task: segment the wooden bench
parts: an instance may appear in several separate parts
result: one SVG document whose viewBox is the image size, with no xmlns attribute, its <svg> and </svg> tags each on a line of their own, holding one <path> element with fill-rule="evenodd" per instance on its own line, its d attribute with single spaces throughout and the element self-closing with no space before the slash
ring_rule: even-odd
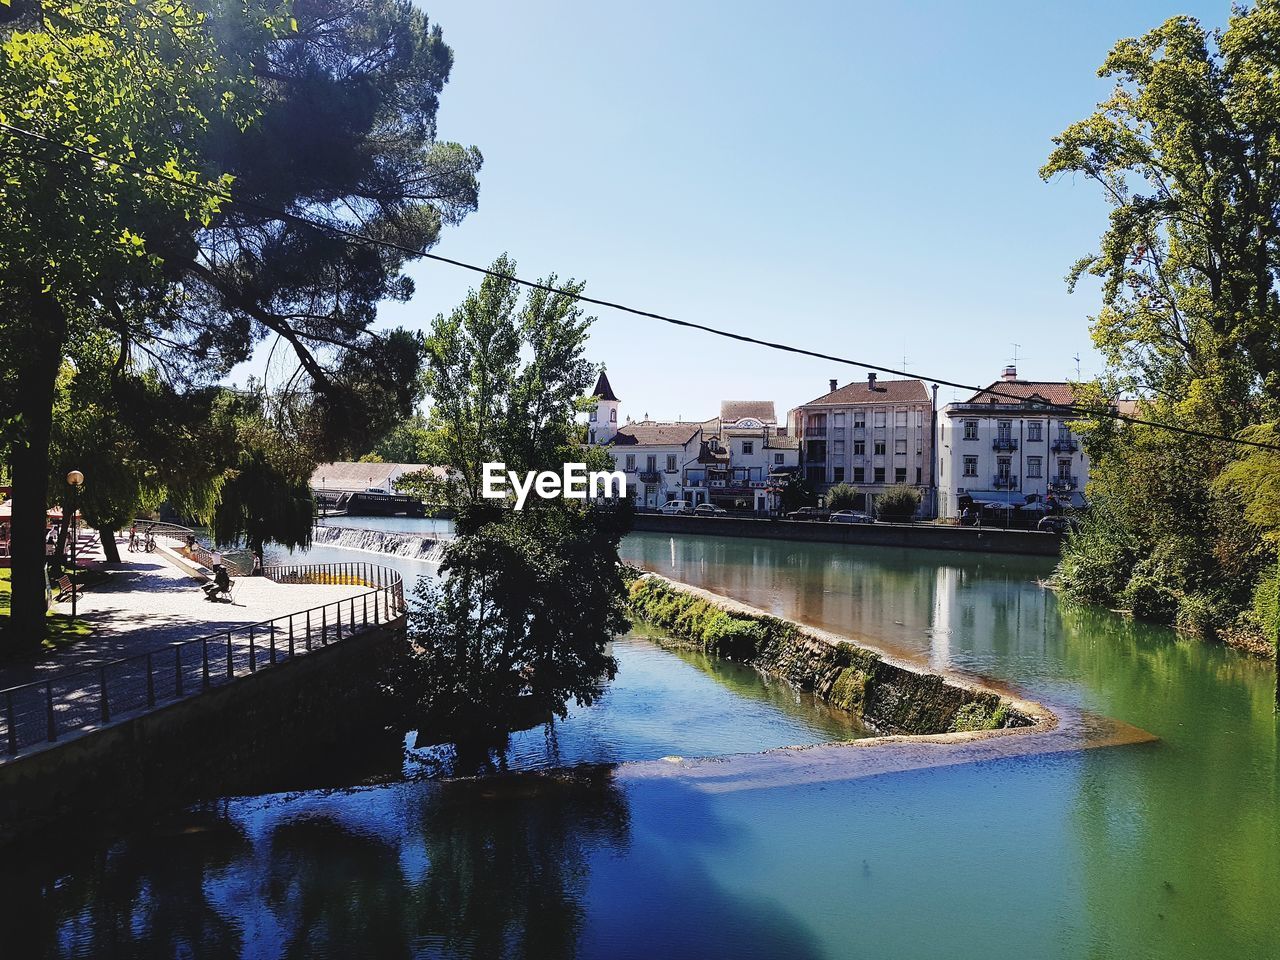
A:
<svg viewBox="0 0 1280 960">
<path fill-rule="evenodd" d="M 58 581 L 58 593 L 54 602 L 61 602 L 71 597 L 75 588 L 69 576 L 63 574 Z"/>
</svg>

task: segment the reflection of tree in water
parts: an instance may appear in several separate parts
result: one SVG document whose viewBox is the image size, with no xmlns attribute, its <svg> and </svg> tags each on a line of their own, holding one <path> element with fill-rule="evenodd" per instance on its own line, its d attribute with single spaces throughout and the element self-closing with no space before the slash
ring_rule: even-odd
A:
<svg viewBox="0 0 1280 960">
<path fill-rule="evenodd" d="M 211 875 L 248 856 L 250 844 L 240 829 L 224 817 L 197 813 L 171 828 L 134 837 L 95 855 L 90 865 L 78 859 L 72 870 L 56 851 L 24 858 L 29 867 L 21 873 L 1 870 L 0 893 L 5 904 L 0 930 L 0 955 L 18 957 L 91 956 L 95 958 L 127 957 L 142 960 L 188 956 L 206 958 L 241 957 L 243 934 L 236 919 L 222 915 L 206 896 Z"/>
<path fill-rule="evenodd" d="M 412 957 L 426 942 L 444 956 L 557 958 L 575 955 L 584 917 L 579 901 L 587 885 L 590 853 L 599 845 L 624 846 L 628 833 L 626 801 L 606 770 L 580 770 L 556 775 L 526 775 L 436 784 L 419 794 L 399 843 L 350 828 L 331 816 L 309 816 L 280 824 L 270 835 L 270 878 L 266 885 L 266 899 L 281 926 L 285 957 Z M 405 876 L 405 867 L 420 842 L 427 869 L 419 882 Z"/>
<path fill-rule="evenodd" d="M 422 836 L 431 870 L 415 893 L 419 927 L 437 938 L 446 951 L 473 957 L 569 957 L 575 955 L 584 917 L 580 901 L 588 882 L 588 861 L 593 850 L 603 845 L 620 848 L 627 844 L 629 815 L 626 801 L 607 770 L 580 769 L 571 773 L 510 777 L 447 783 L 420 809 Z"/>
<path fill-rule="evenodd" d="M 396 847 L 377 836 L 352 830 L 330 817 L 314 816 L 283 822 L 270 835 L 270 861 L 265 897 L 284 930 L 283 956 L 289 958 L 363 956 L 392 958 L 411 956 L 406 915 L 407 896 Z"/>
</svg>

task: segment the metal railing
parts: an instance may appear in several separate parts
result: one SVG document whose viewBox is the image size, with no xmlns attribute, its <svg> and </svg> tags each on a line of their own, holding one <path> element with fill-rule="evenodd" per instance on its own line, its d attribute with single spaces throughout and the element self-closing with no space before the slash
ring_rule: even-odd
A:
<svg viewBox="0 0 1280 960">
<path fill-rule="evenodd" d="M 233 626 L 209 635 L 175 643 L 92 667 L 58 673 L 45 679 L 0 690 L 0 751 L 11 757 L 38 743 L 53 742 L 101 727 L 123 716 L 143 713 L 158 706 L 194 696 L 325 647 L 399 617 L 406 609 L 402 577 L 396 571 L 368 562 L 267 566 L 263 574 L 276 582 L 368 586 L 365 592 L 247 626 Z"/>
<path fill-rule="evenodd" d="M 1018 477 L 1004 474 L 993 477 L 992 485 L 993 489 L 1014 489 L 1018 484 Z"/>
<path fill-rule="evenodd" d="M 1061 490 L 1065 491 L 1075 489 L 1077 485 L 1077 481 L 1075 476 L 1071 476 L 1059 475 L 1061 476 L 1051 477 L 1048 485 L 1051 490 Z"/>
<path fill-rule="evenodd" d="M 1018 449 L 1018 439 L 1007 436 L 1001 436 L 994 439 L 992 444 L 993 450 L 1006 450 L 1010 451 Z"/>
<path fill-rule="evenodd" d="M 1053 452 L 1075 452 L 1079 447 L 1078 443 L 1075 439 L 1067 437 L 1059 437 L 1051 442 L 1050 447 Z"/>
</svg>

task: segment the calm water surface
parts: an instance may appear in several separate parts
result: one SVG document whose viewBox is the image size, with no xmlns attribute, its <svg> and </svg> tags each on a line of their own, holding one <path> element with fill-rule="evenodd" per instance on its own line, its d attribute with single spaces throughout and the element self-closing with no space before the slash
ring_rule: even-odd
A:
<svg viewBox="0 0 1280 960">
<path fill-rule="evenodd" d="M 1277 753 L 1271 666 L 1101 612 L 1063 609 L 1037 582 L 1051 567 L 1043 560 L 925 551 L 635 535 L 623 544 L 627 559 L 790 616 L 880 644 L 930 663 L 1004 680 L 1045 701 L 1077 705 L 1152 731 L 1159 743 L 1044 757 L 1023 757 L 822 784 L 736 790 L 732 777 L 708 783 L 638 779 L 587 766 L 570 776 L 532 775 L 449 782 L 415 780 L 343 790 L 233 799 L 87 851 L 57 855 L 30 872 L 5 865 L 0 945 L 32 944 L 24 955 L 258 957 L 488 957 L 1251 958 L 1280 957 L 1280 843 Z M 614 726 L 585 710 L 557 732 L 560 760 L 617 759 L 622 751 L 696 754 L 829 738 L 834 719 L 752 675 L 731 676 L 627 639 L 617 644 L 625 670 L 611 692 Z M 555 757 L 539 730 L 513 748 L 517 766 L 543 767 Z"/>
</svg>

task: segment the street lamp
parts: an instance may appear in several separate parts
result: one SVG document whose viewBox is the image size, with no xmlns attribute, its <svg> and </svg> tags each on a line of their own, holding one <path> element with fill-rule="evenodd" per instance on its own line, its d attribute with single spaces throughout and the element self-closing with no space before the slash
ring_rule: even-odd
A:
<svg viewBox="0 0 1280 960">
<path fill-rule="evenodd" d="M 66 476 L 66 481 L 71 488 L 70 505 L 72 513 L 70 520 L 72 528 L 71 557 L 71 579 L 72 620 L 76 619 L 78 588 L 76 582 L 76 553 L 78 537 L 78 527 L 76 515 L 77 497 L 79 487 L 84 483 L 84 476 L 81 471 L 73 469 Z"/>
</svg>

